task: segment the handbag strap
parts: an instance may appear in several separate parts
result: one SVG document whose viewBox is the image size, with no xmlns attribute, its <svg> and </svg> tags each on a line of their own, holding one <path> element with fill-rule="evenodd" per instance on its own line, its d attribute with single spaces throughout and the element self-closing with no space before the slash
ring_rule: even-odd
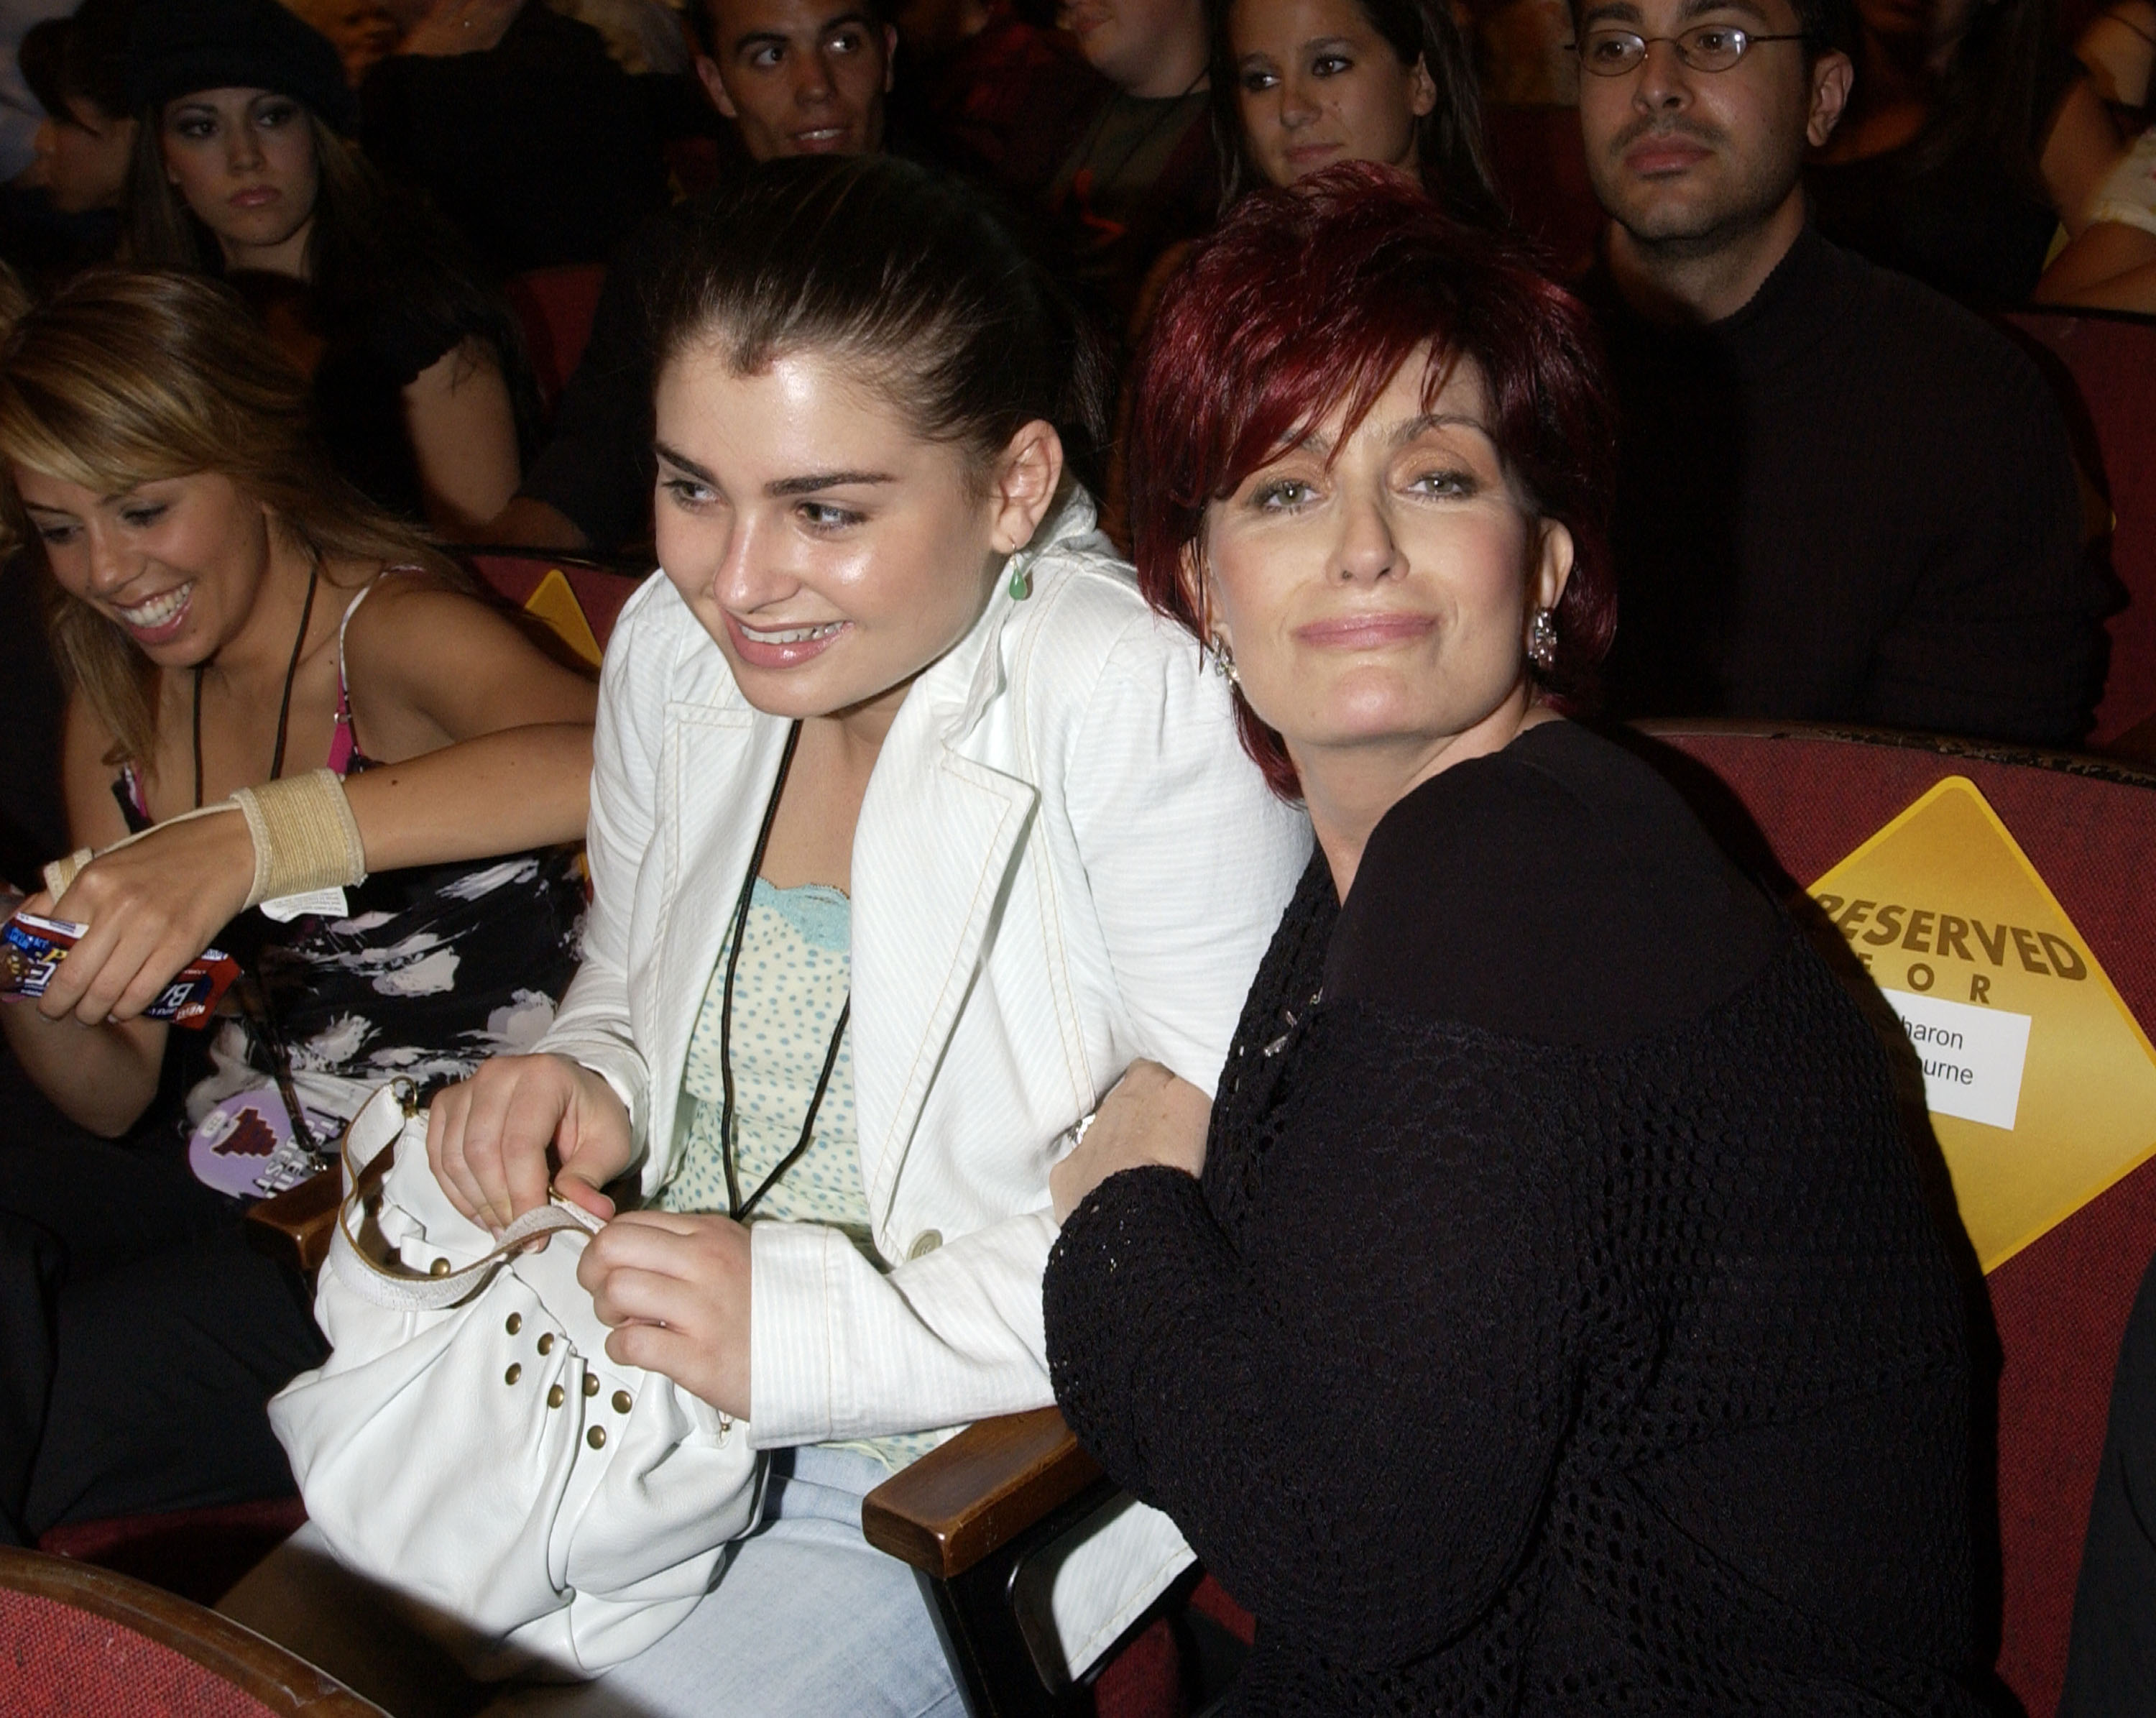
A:
<svg viewBox="0 0 2156 1718">
<path fill-rule="evenodd" d="M 453 1307 L 483 1286 L 498 1268 L 540 1237 L 567 1228 L 593 1235 L 602 1227 L 602 1219 L 552 1195 L 547 1205 L 524 1212 L 501 1232 L 493 1249 L 463 1268 L 424 1273 L 412 1270 L 396 1259 L 386 1264 L 370 1257 L 355 1232 L 354 1221 L 367 1196 L 380 1186 L 397 1150 L 394 1140 L 363 1165 L 355 1163 L 349 1127 L 341 1145 L 346 1193 L 340 1203 L 331 1260 L 345 1284 L 378 1304 L 397 1309 L 434 1311 Z M 364 1274 L 355 1273 L 344 1263 L 347 1257 L 364 1268 Z"/>
</svg>

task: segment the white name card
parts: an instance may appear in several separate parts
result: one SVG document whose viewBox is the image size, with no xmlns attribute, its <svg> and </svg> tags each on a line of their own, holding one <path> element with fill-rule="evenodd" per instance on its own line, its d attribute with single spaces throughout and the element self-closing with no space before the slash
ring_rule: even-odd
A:
<svg viewBox="0 0 2156 1718">
<path fill-rule="evenodd" d="M 1901 1020 L 1923 1070 L 1928 1106 L 1932 1111 L 2011 1131 L 2015 1124 L 2031 1021 L 2031 1016 L 1887 988 L 1881 992 Z"/>
</svg>

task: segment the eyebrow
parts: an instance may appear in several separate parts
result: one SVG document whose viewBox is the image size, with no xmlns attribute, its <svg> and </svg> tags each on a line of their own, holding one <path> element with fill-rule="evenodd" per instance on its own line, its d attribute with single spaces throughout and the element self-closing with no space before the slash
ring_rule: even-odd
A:
<svg viewBox="0 0 2156 1718">
<path fill-rule="evenodd" d="M 654 450 L 659 460 L 705 483 L 716 486 L 716 479 L 713 473 L 696 462 L 661 441 L 654 441 Z"/>
<path fill-rule="evenodd" d="M 1404 445 L 1430 430 L 1458 427 L 1469 428 L 1493 440 L 1486 424 L 1478 418 L 1466 414 L 1429 412 L 1404 421 L 1392 430 L 1391 440 L 1395 446 Z"/>
<path fill-rule="evenodd" d="M 1726 12 L 1737 13 L 1763 23 L 1769 22 L 1764 8 L 1747 0 L 1686 0 L 1679 14 L 1681 22 L 1688 24 L 1709 13 Z M 1612 3 L 1591 6 L 1584 10 L 1580 19 L 1583 27 L 1597 23 L 1614 23 L 1639 27 L 1643 16 L 1639 8 L 1625 0 L 1612 0 Z"/>
<path fill-rule="evenodd" d="M 1763 23 L 1768 22 L 1764 8 L 1747 0 L 1687 0 L 1680 14 L 1686 21 L 1694 20 L 1707 13 L 1719 12 L 1732 12 L 1746 15 Z"/>
<path fill-rule="evenodd" d="M 841 471 L 808 474 L 775 480 L 764 486 L 764 494 L 775 499 L 811 494 L 834 487 L 889 484 L 897 480 L 891 474 L 868 471 Z M 721 486 L 715 475 L 706 468 L 661 441 L 654 441 L 654 449 L 658 459 L 700 481 L 718 488 Z"/>
<path fill-rule="evenodd" d="M 737 56 L 752 48 L 765 45 L 791 46 L 795 38 L 786 32 L 766 29 L 747 32 L 736 40 L 731 50 Z M 817 40 L 842 28 L 867 28 L 871 22 L 866 13 L 858 11 L 850 11 L 816 23 L 812 33 Z"/>
<path fill-rule="evenodd" d="M 891 474 L 844 471 L 835 472 L 813 474 L 778 480 L 765 485 L 765 494 L 774 498 L 810 494 L 834 487 L 888 484 L 896 480 Z"/>
</svg>

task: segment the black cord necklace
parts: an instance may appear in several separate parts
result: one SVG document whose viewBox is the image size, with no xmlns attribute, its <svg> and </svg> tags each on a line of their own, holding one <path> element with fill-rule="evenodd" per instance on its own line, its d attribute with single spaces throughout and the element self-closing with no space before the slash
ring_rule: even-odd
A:
<svg viewBox="0 0 2156 1718">
<path fill-rule="evenodd" d="M 320 1156 L 320 1150 L 296 1092 L 289 1050 L 278 1024 L 267 985 L 259 981 L 258 975 L 244 972 L 236 994 L 270 1052 L 277 1088 L 299 1144 L 311 1155 Z M 320 579 L 320 563 L 312 563 L 300 620 L 284 681 L 269 780 L 280 779 L 285 755 L 291 702 L 297 670 L 304 651 Z M 202 665 L 193 668 L 192 730 L 194 807 L 201 810 L 204 800 L 204 775 L 202 741 Z"/>
<path fill-rule="evenodd" d="M 850 992 L 841 1007 L 797 1143 L 744 1201 L 740 1196 L 736 1131 L 736 1094 L 731 1061 L 731 1023 L 736 977 L 755 887 L 800 735 L 802 723 L 797 719 L 789 728 L 775 781 L 764 812 L 733 916 L 722 990 L 720 1034 L 720 1056 L 722 1092 L 721 1126 L 722 1164 L 727 1191 L 729 1216 L 737 1222 L 745 1219 L 774 1185 L 799 1160 L 813 1141 L 815 1119 L 829 1085 L 850 1017 Z"/>
<path fill-rule="evenodd" d="M 301 617 L 282 687 L 277 728 L 269 779 L 280 779 L 285 755 L 290 707 L 297 670 L 303 654 L 320 579 L 319 561 L 312 563 Z M 204 801 L 204 774 L 202 742 L 203 697 L 203 665 L 197 665 L 192 671 L 192 726 L 193 808 L 201 810 Z"/>
</svg>

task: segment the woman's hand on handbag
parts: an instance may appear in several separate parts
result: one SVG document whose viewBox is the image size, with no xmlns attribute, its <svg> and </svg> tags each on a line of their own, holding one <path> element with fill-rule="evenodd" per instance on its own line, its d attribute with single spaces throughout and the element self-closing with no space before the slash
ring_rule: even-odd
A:
<svg viewBox="0 0 2156 1718">
<path fill-rule="evenodd" d="M 639 1211 L 624 1214 L 608 1224 L 587 1246 L 578 1263 L 578 1279 L 592 1293 L 598 1315 L 613 1329 L 605 1349 L 614 1361 L 660 1373 L 729 1416 L 750 1418 L 750 1239 L 747 1227 L 724 1216 Z"/>
<path fill-rule="evenodd" d="M 55 903 L 41 894 L 24 903 L 24 910 L 90 927 L 59 966 L 38 1007 L 49 1019 L 59 1020 L 71 1013 L 86 1025 L 132 1019 L 157 1000 L 179 970 L 203 951 L 245 905 L 254 873 L 254 847 L 245 819 L 237 813 L 176 821 L 90 862 Z"/>
<path fill-rule="evenodd" d="M 482 1065 L 472 1078 L 439 1092 L 430 1107 L 428 1130 L 429 1160 L 446 1195 L 462 1214 L 498 1233 L 516 1217 L 547 1202 L 550 1184 L 564 1199 L 604 1219 L 613 1216 L 613 1204 L 599 1189 L 629 1168 L 634 1153 L 629 1117 L 618 1094 L 603 1077 L 563 1056 L 498 1057 Z"/>
<path fill-rule="evenodd" d="M 1157 1063 L 1142 1059 L 1133 1062 L 1100 1106 L 1077 1146 L 1050 1170 L 1050 1184 L 1055 1216 L 1060 1224 L 1096 1186 L 1122 1170 L 1156 1165 L 1178 1169 L 1195 1176 L 1203 1170 L 1212 1103 L 1204 1093 Z"/>
</svg>

